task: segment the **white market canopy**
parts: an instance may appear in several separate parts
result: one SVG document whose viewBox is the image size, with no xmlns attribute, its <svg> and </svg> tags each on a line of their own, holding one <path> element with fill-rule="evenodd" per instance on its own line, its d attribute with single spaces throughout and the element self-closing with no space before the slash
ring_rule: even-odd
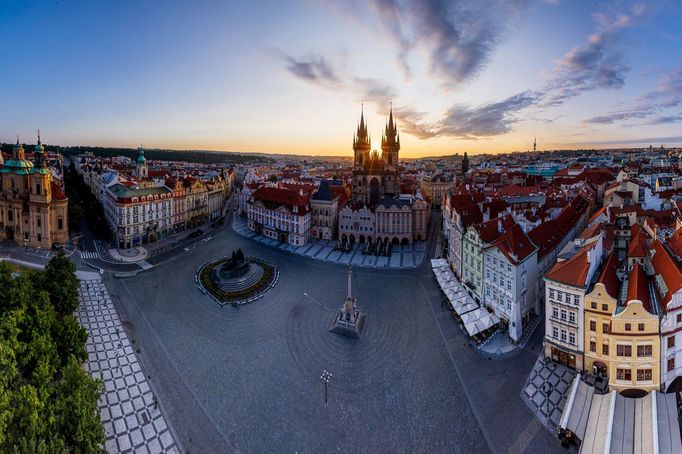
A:
<svg viewBox="0 0 682 454">
<path fill-rule="evenodd" d="M 581 442 L 580 453 L 601 453 L 605 452 L 618 453 L 633 452 L 670 454 L 682 452 L 682 443 L 677 415 L 676 397 L 674 393 L 665 394 L 654 391 L 644 397 L 636 399 L 624 397 L 615 391 L 605 395 L 595 394 L 594 389 L 581 380 L 579 373 L 574 379 L 559 425 L 560 429 L 572 432 Z"/>
</svg>

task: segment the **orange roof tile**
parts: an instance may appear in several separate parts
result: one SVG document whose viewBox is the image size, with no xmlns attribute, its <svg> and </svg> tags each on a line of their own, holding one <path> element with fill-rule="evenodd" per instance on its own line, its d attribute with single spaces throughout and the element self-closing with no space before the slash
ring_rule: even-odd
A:
<svg viewBox="0 0 682 454">
<path fill-rule="evenodd" d="M 603 267 L 597 281 L 598 283 L 602 283 L 606 289 L 607 293 L 613 298 L 617 299 L 619 294 L 621 282 L 617 275 L 617 270 L 621 267 L 621 263 L 617 256 L 614 252 L 611 252 L 606 259 Z"/>
<path fill-rule="evenodd" d="M 666 294 L 662 294 L 660 287 L 658 290 L 665 309 L 672 298 L 672 294 L 682 287 L 682 271 L 679 266 L 667 250 L 661 241 L 657 239 L 652 244 L 653 250 L 652 265 L 656 273 L 659 274 L 664 281 L 667 288 Z"/>
<path fill-rule="evenodd" d="M 647 276 L 643 269 L 640 265 L 634 265 L 630 273 L 628 279 L 627 300 L 628 304 L 634 300 L 638 300 L 642 302 L 644 307 L 647 311 L 652 312 L 649 297 L 649 289 Z"/>
<path fill-rule="evenodd" d="M 585 288 L 590 265 L 588 261 L 588 250 L 592 248 L 597 243 L 591 243 L 579 251 L 576 255 L 569 259 L 561 262 L 557 262 L 546 276 L 547 279 L 566 284 L 575 287 Z"/>
</svg>

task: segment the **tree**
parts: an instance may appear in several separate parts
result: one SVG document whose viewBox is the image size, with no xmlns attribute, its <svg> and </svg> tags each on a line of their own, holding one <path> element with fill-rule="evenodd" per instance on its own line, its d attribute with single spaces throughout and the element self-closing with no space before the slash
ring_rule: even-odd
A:
<svg viewBox="0 0 682 454">
<path fill-rule="evenodd" d="M 94 379 L 84 371 L 80 364 L 86 357 L 85 345 L 88 334 L 78 323 L 73 314 L 77 300 L 78 282 L 68 259 L 61 255 L 52 260 L 44 272 L 24 271 L 15 277 L 8 263 L 0 263 L 0 380 L 0 453 L 102 452 L 105 439 L 97 408 L 97 400 L 101 392 L 101 382 Z"/>
<path fill-rule="evenodd" d="M 50 299 L 55 308 L 56 312 L 61 316 L 72 314 L 78 308 L 78 290 L 79 282 L 75 275 L 75 265 L 61 251 L 49 261 L 42 276 L 42 288 L 49 293 Z"/>
</svg>

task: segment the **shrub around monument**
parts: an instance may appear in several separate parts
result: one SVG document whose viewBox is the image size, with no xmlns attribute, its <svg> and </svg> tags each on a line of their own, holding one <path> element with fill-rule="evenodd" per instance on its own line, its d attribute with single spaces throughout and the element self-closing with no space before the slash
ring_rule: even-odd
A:
<svg viewBox="0 0 682 454">
<path fill-rule="evenodd" d="M 224 304 L 233 303 L 242 303 L 250 299 L 255 298 L 261 295 L 271 288 L 274 284 L 277 274 L 276 268 L 268 263 L 252 257 L 242 259 L 246 264 L 250 263 L 258 265 L 263 269 L 263 273 L 258 281 L 250 285 L 248 288 L 236 290 L 223 290 L 216 285 L 211 278 L 213 271 L 218 270 L 233 258 L 222 258 L 206 265 L 200 270 L 200 284 L 220 302 Z M 241 264 L 237 264 L 236 270 L 244 268 Z"/>
</svg>

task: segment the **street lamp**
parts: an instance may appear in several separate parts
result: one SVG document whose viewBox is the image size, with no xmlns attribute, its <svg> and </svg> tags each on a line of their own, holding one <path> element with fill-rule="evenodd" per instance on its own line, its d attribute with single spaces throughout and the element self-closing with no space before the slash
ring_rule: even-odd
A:
<svg viewBox="0 0 682 454">
<path fill-rule="evenodd" d="M 320 377 L 321 381 L 324 383 L 325 397 L 325 405 L 326 407 L 328 403 L 327 394 L 327 385 L 330 380 L 332 376 L 332 373 L 331 373 L 326 370 L 325 369 Z"/>
</svg>

